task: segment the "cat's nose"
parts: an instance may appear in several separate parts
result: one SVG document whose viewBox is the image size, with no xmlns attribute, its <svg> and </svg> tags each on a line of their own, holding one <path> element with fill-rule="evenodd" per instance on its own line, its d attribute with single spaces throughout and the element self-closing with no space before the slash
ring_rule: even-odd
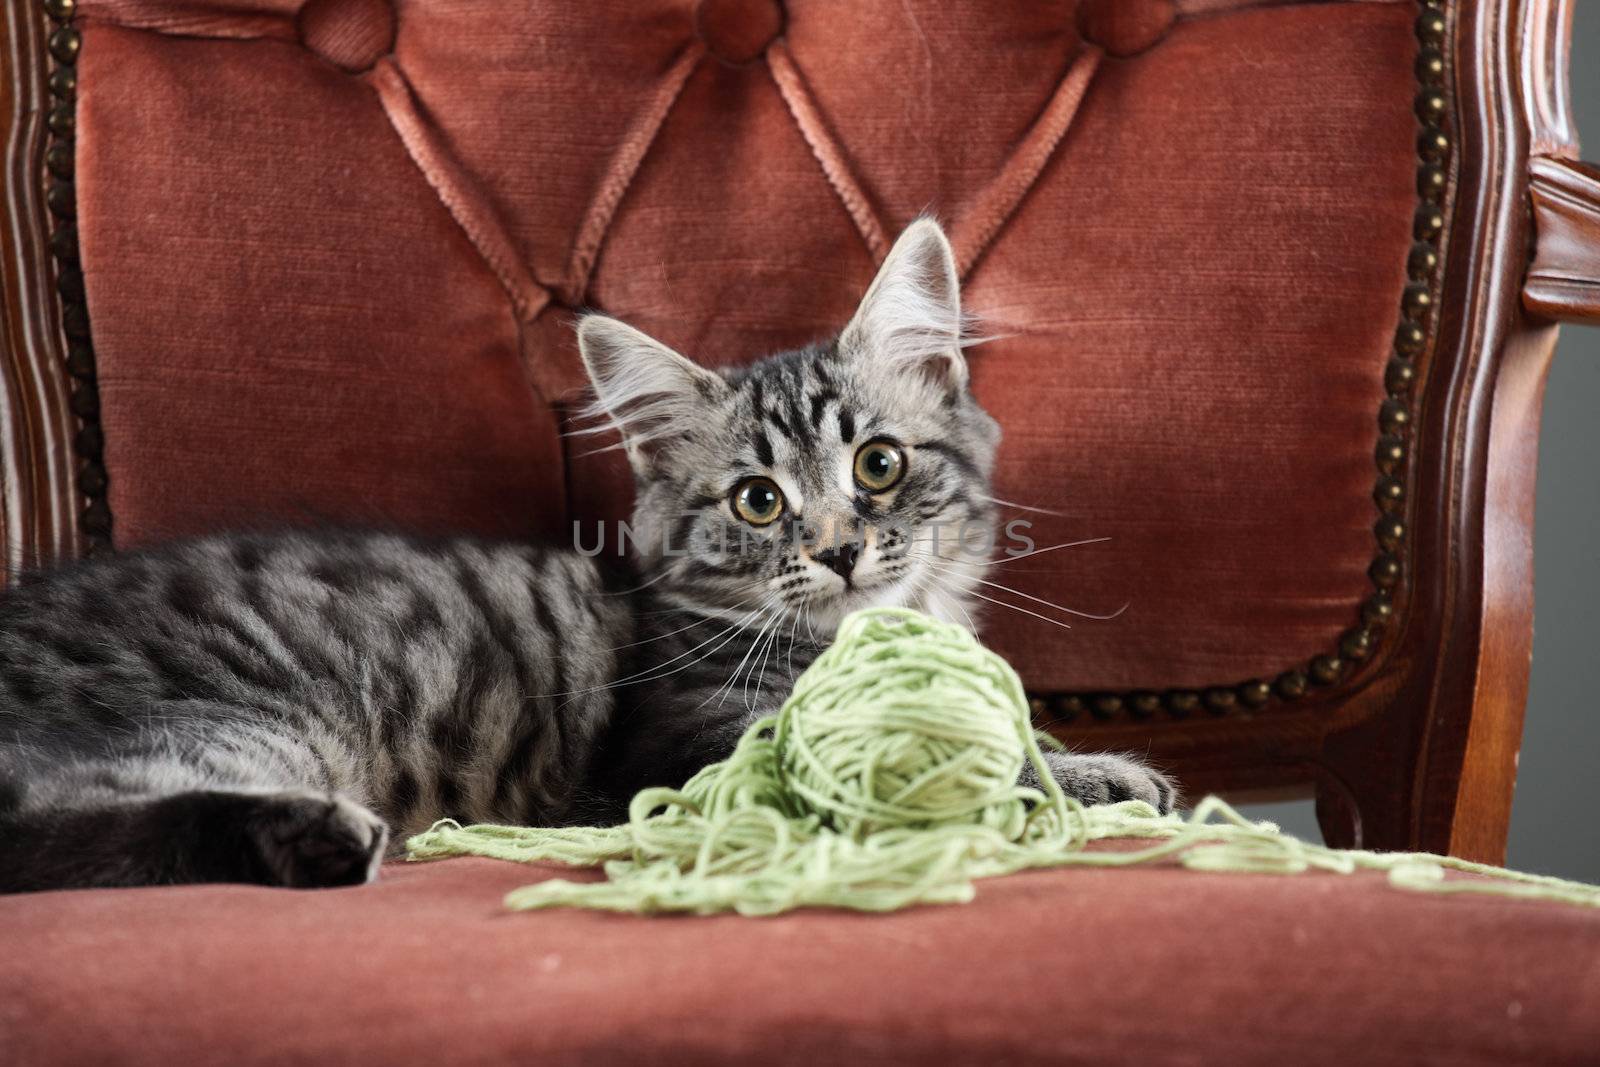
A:
<svg viewBox="0 0 1600 1067">
<path fill-rule="evenodd" d="M 859 556 L 859 549 L 854 543 L 845 543 L 833 548 L 813 551 L 813 558 L 839 575 L 848 584 Z"/>
</svg>

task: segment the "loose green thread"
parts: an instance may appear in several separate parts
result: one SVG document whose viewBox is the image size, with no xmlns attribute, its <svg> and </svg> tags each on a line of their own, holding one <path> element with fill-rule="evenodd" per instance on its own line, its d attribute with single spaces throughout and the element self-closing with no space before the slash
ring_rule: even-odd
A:
<svg viewBox="0 0 1600 1067">
<path fill-rule="evenodd" d="M 1067 866 L 1114 868 L 1170 860 L 1194 870 L 1285 874 L 1381 870 L 1397 888 L 1436 893 L 1480 893 L 1600 907 L 1600 888 L 1445 857 L 1335 850 L 1283 835 L 1270 823 L 1251 823 L 1218 798 L 1207 797 L 1188 818 L 1164 816 L 1138 800 L 1086 808 L 1063 793 L 1048 772 L 1020 680 L 1007 664 L 964 629 L 903 609 L 873 609 L 848 616 L 831 647 L 802 674 L 778 715 L 754 723 L 728 759 L 705 768 L 679 790 L 652 787 L 634 797 L 628 823 L 613 827 L 520 828 L 441 821 L 406 843 L 412 861 L 467 855 L 604 868 L 605 882 L 551 880 L 511 891 L 505 905 L 518 910 L 571 906 L 624 912 L 771 915 L 810 905 L 883 912 L 914 904 L 966 902 L 975 896 L 974 880 L 1031 868 Z M 1152 839 L 1160 842 L 1134 852 L 1086 851 L 1088 842 L 1111 837 Z M 1042 789 L 1017 785 L 1025 760 L 1036 768 Z M 1489 877 L 1446 879 L 1447 870 Z"/>
</svg>

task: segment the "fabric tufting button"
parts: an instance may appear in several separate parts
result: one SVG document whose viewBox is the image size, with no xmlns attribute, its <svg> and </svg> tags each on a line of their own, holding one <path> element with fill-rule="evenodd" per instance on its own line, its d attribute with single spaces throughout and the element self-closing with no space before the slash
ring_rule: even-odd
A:
<svg viewBox="0 0 1600 1067">
<path fill-rule="evenodd" d="M 1110 56 L 1121 57 L 1133 56 L 1157 44 L 1166 34 L 1175 20 L 1176 12 L 1174 0 L 1082 0 L 1077 11 L 1078 32 L 1086 41 L 1101 46 Z"/>
<path fill-rule="evenodd" d="M 296 25 L 302 44 L 310 51 L 347 72 L 358 73 L 368 70 L 381 58 L 392 50 L 395 34 L 395 15 L 391 0 L 306 0 L 296 15 Z"/>
<path fill-rule="evenodd" d="M 731 66 L 747 64 L 758 58 L 770 43 L 782 33 L 785 20 L 784 10 L 779 0 L 699 0 L 694 17 L 696 31 L 712 55 Z"/>
</svg>

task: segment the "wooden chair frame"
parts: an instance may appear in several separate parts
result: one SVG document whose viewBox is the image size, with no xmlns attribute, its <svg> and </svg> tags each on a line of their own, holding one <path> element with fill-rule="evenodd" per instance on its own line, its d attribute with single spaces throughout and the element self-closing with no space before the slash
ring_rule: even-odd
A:
<svg viewBox="0 0 1600 1067">
<path fill-rule="evenodd" d="M 1375 477 L 1374 591 L 1337 646 L 1279 674 L 1192 691 L 1034 694 L 1036 714 L 1060 735 L 1081 747 L 1146 750 L 1180 776 L 1188 791 L 1256 797 L 1314 794 L 1325 835 L 1332 844 L 1440 851 L 1491 862 L 1503 859 L 1531 654 L 1533 491 L 1542 390 L 1560 319 L 1600 319 L 1600 172 L 1579 163 L 1566 92 L 1571 0 L 1424 0 L 1417 4 L 1418 65 L 1418 213 L 1407 288 L 1397 295 L 1399 329 L 1386 376 Z M 8 574 L 111 547 L 90 332 L 73 226 L 74 1 L 6 0 L 0 59 L 0 117 L 7 129 L 0 245 L 0 522 Z"/>
</svg>

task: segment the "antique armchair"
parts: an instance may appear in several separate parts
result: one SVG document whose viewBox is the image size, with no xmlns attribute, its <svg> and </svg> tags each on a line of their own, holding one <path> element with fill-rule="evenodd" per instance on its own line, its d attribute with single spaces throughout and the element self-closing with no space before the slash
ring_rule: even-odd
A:
<svg viewBox="0 0 1600 1067">
<path fill-rule="evenodd" d="M 1197 793 L 1246 798 L 1313 794 L 1329 843 L 1503 858 L 1528 673 L 1532 615 L 1531 508 L 1541 389 L 1560 319 L 1600 318 L 1600 172 L 1581 163 L 1565 97 L 1569 0 L 1063 0 L 1025 5 L 737 0 L 564 4 L 491 0 L 38 0 L 9 0 L 1 82 L 8 126 L 0 371 L 0 517 L 9 572 L 227 526 L 333 521 L 564 539 L 572 521 L 625 514 L 629 484 L 616 457 L 583 455 L 563 439 L 581 383 L 569 312 L 599 306 L 714 364 L 746 359 L 837 329 L 897 229 L 926 209 L 948 222 L 970 306 L 999 338 L 973 353 L 974 388 L 1006 430 L 997 488 L 1040 545 L 1110 538 L 1007 566 L 1004 583 L 1056 603 L 1120 616 L 1063 630 L 996 607 L 986 633 L 1028 681 L 1039 720 L 1077 746 L 1147 751 Z M 1451 975 L 1411 1008 L 1371 1007 L 1353 1023 L 1323 994 L 1301 1035 L 1334 1027 L 1346 1052 L 1437 1011 L 1507 1013 L 1499 996 L 1597 927 L 1512 909 L 1495 957 L 1509 984 L 1463 992 L 1483 940 L 1441 940 L 1414 957 Z M 1460 920 L 1368 886 L 1351 896 L 1165 873 L 1095 888 L 1142 901 L 1171 895 L 1287 933 L 1308 911 L 1368 927 L 1368 939 L 1445 936 Z M 1285 962 L 1298 950 L 1267 939 L 1207 957 L 1201 930 L 1180 963 L 1211 974 L 1218 1004 L 1272 988 L 1360 989 L 1361 975 Z M 369 892 L 392 904 L 380 927 L 429 922 L 477 882 L 500 890 L 531 875 L 467 861 L 435 875 L 407 869 Z M 1585 1047 L 1597 991 L 1578 966 L 1554 1031 L 1456 1026 L 1450 1039 L 1509 1054 Z M 992 921 L 1024 922 L 1030 907 L 1103 931 L 1090 946 L 1124 959 L 1092 900 L 1051 898 L 1052 876 L 1028 876 Z M 689 990 L 719 966 L 825 962 L 718 926 L 729 951 L 681 972 Z M 197 890 L 149 904 L 143 923 L 178 922 L 193 902 L 229 925 L 251 925 L 255 897 Z M 704 1018 L 717 999 L 666 996 L 686 1032 L 674 1054 L 728 1055 Z M 57 931 L 115 905 L 74 902 L 18 915 Z M 938 1030 L 973 1006 L 934 998 L 893 1025 Z M 604 924 L 576 920 L 551 941 L 552 974 Z M 953 911 L 924 929 L 984 958 L 985 946 Z M 1212 1041 L 1211 1018 L 1191 1003 L 1163 1033 Z M 783 1031 L 787 1057 L 831 1047 L 803 1028 Z M 1113 966 L 1130 1005 L 1165 989 Z M 506 1054 L 527 1035 L 468 1011 Z M 410 988 L 360 1010 L 429 1011 Z M 963 1055 L 1012 1048 L 1011 1037 L 968 1033 Z M 1084 1054 L 1116 1055 L 1115 1026 L 1076 1046 Z M 1032 958 L 1002 983 L 1071 972 Z M 676 925 L 660 953 L 696 953 L 691 927 Z M 311 933 L 274 901 L 270 929 Z M 854 928 L 834 918 L 816 944 L 846 943 Z M 1338 956 L 1339 931 L 1320 925 L 1310 942 Z M 272 949 L 266 970 L 292 974 L 294 957 Z M 1269 996 L 1244 1016 L 1282 1024 Z M 623 1058 L 622 1036 L 581 1047 Z M 413 936 L 403 960 L 420 967 L 430 950 Z M 1261 1041 L 1262 1062 L 1298 1045 Z"/>
</svg>

